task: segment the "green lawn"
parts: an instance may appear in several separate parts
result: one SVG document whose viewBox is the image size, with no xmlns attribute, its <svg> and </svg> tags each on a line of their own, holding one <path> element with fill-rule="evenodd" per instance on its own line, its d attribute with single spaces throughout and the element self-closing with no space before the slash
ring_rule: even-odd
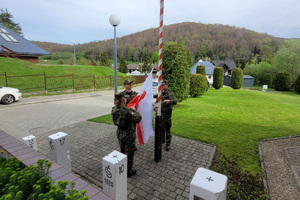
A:
<svg viewBox="0 0 300 200">
<path fill-rule="evenodd" d="M 50 76 L 59 75 L 63 75 L 75 73 L 73 74 L 83 76 L 91 75 L 95 74 L 97 76 L 107 76 L 114 75 L 113 71 L 114 70 L 109 67 L 100 66 L 82 65 L 43 65 L 35 64 L 18 59 L 0 57 L 0 74 L 4 73 L 5 72 L 10 76 L 23 75 L 42 74 L 46 71 L 46 75 L 52 75 Z M 120 73 L 117 75 L 125 75 L 121 73 Z"/>
<path fill-rule="evenodd" d="M 114 70 L 109 67 L 102 66 L 80 65 L 41 65 L 35 64 L 21 60 L 17 59 L 0 57 L 0 86 L 6 86 L 6 80 L 4 75 L 6 72 L 7 78 L 7 84 L 8 86 L 17 88 L 21 90 L 21 92 L 33 92 L 45 90 L 45 84 L 46 82 L 47 90 L 51 92 L 70 89 L 75 88 L 79 90 L 82 89 L 93 89 L 95 84 L 97 89 L 102 88 L 112 88 L 114 83 Z M 118 86 L 123 85 L 123 80 L 129 76 L 118 72 Z M 44 72 L 47 78 L 45 82 Z M 33 75 L 39 75 L 37 76 L 31 76 Z M 73 80 L 72 73 L 74 77 Z"/>
<path fill-rule="evenodd" d="M 300 134 L 300 96 L 293 92 L 287 93 L 269 93 L 246 90 L 234 90 L 231 88 L 223 88 L 219 90 L 210 89 L 203 96 L 196 98 L 190 98 L 178 104 L 173 111 L 172 126 L 172 134 L 215 145 L 218 147 L 218 152 L 237 163 L 243 172 L 253 174 L 260 174 L 261 169 L 260 167 L 258 151 L 258 141 L 262 139 L 296 135 Z M 104 123 L 111 123 L 111 118 L 109 114 L 92 120 Z"/>
</svg>

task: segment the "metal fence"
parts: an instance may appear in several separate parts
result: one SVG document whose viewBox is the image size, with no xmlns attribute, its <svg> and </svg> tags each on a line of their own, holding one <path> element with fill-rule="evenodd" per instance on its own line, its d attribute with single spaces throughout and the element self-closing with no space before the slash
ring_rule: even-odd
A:
<svg viewBox="0 0 300 200">
<path fill-rule="evenodd" d="M 83 90 L 111 89 L 114 87 L 114 76 L 97 77 L 94 74 L 89 76 L 77 76 L 73 74 L 65 75 L 47 76 L 45 72 L 43 74 L 27 75 L 15 75 L 13 76 L 9 75 L 5 72 L 4 74 L 0 74 L 0 85 L 2 86 L 18 88 L 21 92 L 26 93 L 37 93 L 60 92 L 71 91 L 73 92 Z M 133 80 L 135 84 L 142 83 L 146 80 L 146 76 L 118 76 L 118 86 L 122 86 L 125 79 L 129 79 Z"/>
</svg>

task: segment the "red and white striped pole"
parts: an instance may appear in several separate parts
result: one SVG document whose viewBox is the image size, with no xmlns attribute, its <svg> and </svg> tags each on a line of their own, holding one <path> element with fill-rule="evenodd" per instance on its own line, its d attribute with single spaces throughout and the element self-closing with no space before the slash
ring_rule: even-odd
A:
<svg viewBox="0 0 300 200">
<path fill-rule="evenodd" d="M 157 116 L 161 116 L 161 94 L 162 72 L 162 60 L 163 42 L 163 18 L 164 4 L 164 0 L 160 0 L 160 20 L 159 37 L 159 58 L 158 73 L 157 71 L 158 77 L 158 107 Z"/>
<path fill-rule="evenodd" d="M 155 147 L 154 158 L 155 162 L 157 162 L 161 159 L 162 155 L 162 147 L 163 127 L 163 123 L 161 113 L 161 93 L 162 87 L 161 89 L 162 77 L 162 60 L 163 40 L 163 18 L 164 4 L 164 0 L 160 0 L 160 19 L 159 38 L 159 58 L 158 73 L 157 71 L 158 77 L 158 95 L 157 99 L 158 103 L 157 115 L 155 121 Z"/>
</svg>

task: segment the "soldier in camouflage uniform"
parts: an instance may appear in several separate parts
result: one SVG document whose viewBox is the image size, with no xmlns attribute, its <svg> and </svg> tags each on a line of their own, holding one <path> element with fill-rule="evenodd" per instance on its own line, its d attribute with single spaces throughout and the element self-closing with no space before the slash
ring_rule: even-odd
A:
<svg viewBox="0 0 300 200">
<path fill-rule="evenodd" d="M 136 170 L 134 169 L 133 168 L 134 152 L 136 149 L 135 143 L 136 139 L 136 134 L 135 125 L 140 122 L 142 118 L 140 114 L 133 108 L 127 108 L 126 103 L 127 100 L 122 92 L 115 94 L 115 97 L 114 102 L 115 106 L 113 107 L 111 112 L 114 124 L 118 127 L 117 132 L 117 136 L 119 143 L 122 154 L 123 153 L 127 155 L 127 169 L 128 177 L 132 176 L 132 175 L 136 174 Z"/>
<path fill-rule="evenodd" d="M 125 89 L 122 93 L 124 94 L 127 100 L 126 106 L 135 96 L 137 96 L 138 93 L 137 92 L 132 90 L 132 83 L 134 82 L 129 79 L 128 79 L 124 81 L 124 85 Z"/>
<path fill-rule="evenodd" d="M 171 121 L 172 113 L 172 107 L 177 104 L 177 101 L 174 92 L 170 89 L 168 88 L 168 84 L 167 80 L 163 80 L 162 82 L 161 101 L 161 110 L 162 118 L 164 126 L 163 137 L 164 138 L 166 143 L 165 150 L 168 151 L 170 150 L 170 146 L 172 137 L 171 133 L 172 119 Z"/>
</svg>

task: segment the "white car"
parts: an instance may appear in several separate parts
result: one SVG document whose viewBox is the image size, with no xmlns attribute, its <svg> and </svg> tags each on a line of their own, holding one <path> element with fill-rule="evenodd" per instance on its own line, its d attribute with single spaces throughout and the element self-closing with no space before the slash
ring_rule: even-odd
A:
<svg viewBox="0 0 300 200">
<path fill-rule="evenodd" d="M 0 86 L 0 102 L 4 104 L 10 104 L 16 101 L 18 101 L 22 98 L 22 94 L 18 89 L 9 87 L 4 87 Z"/>
<path fill-rule="evenodd" d="M 158 96 L 158 81 L 156 80 L 155 82 L 155 79 L 152 83 L 153 96 L 156 97 Z"/>
</svg>

